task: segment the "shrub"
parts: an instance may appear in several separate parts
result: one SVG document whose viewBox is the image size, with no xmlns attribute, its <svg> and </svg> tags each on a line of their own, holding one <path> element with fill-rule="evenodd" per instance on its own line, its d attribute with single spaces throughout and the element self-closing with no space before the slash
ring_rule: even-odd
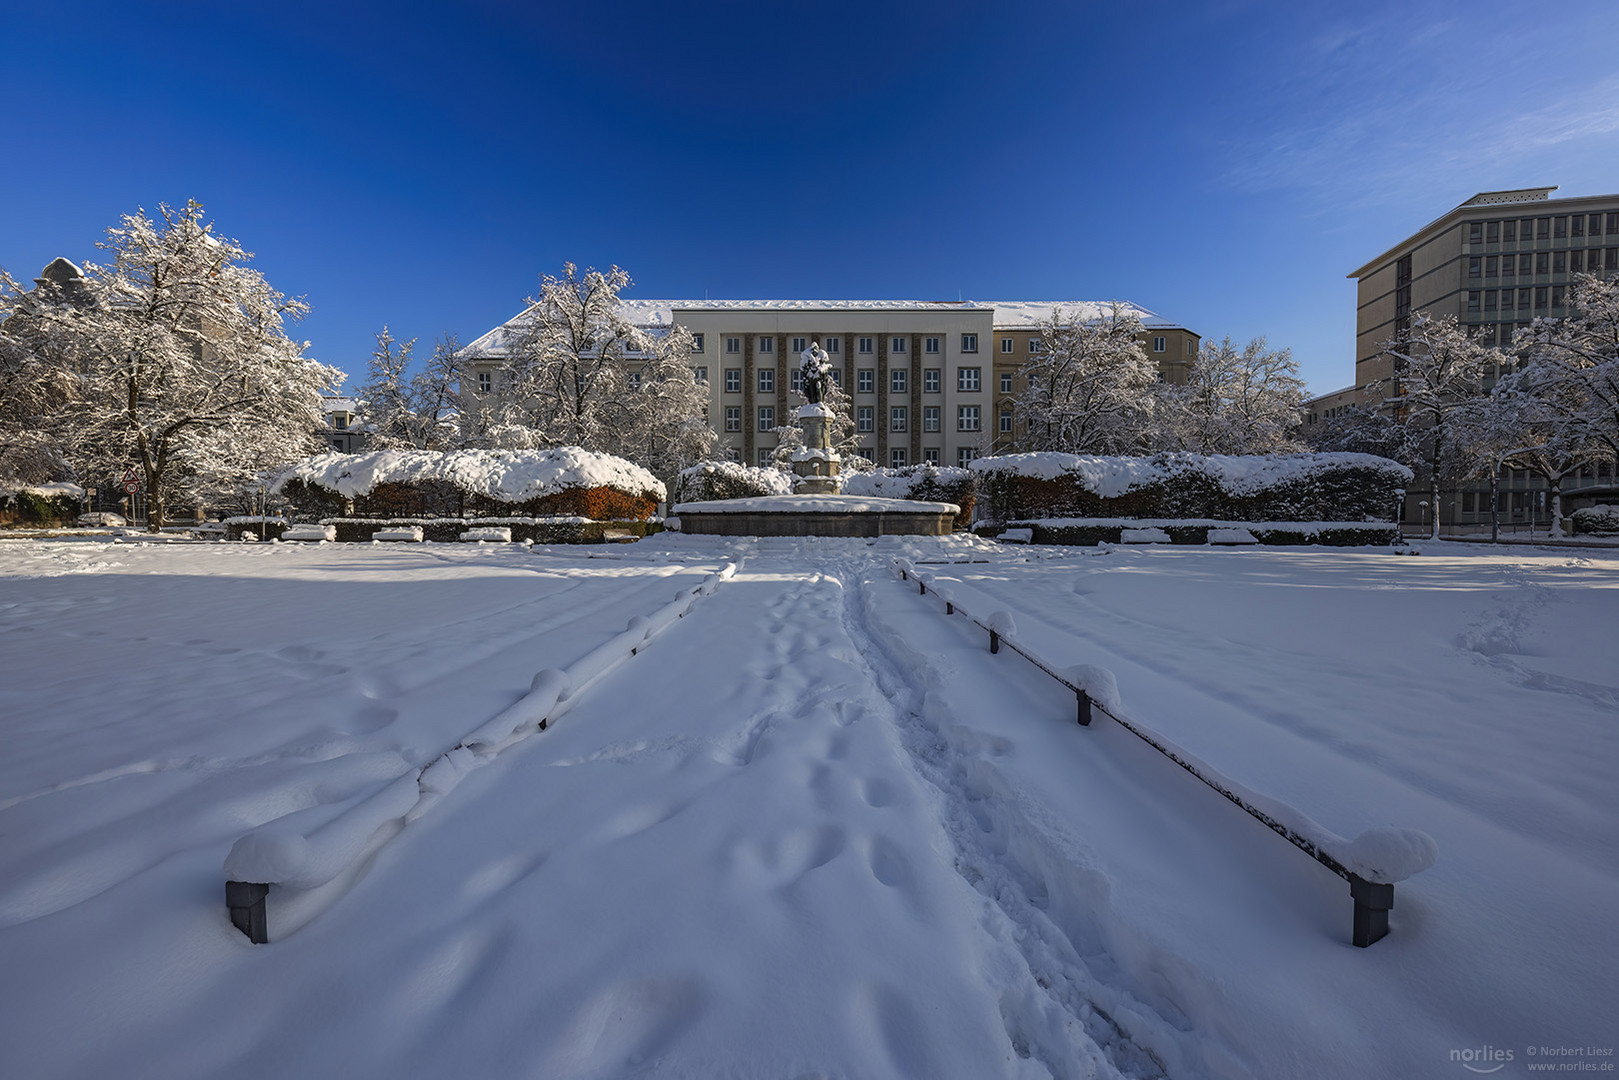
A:
<svg viewBox="0 0 1619 1080">
<path fill-rule="evenodd" d="M 670 505 L 692 502 L 712 501 L 791 494 L 793 490 L 793 476 L 779 469 L 754 467 L 728 461 L 705 461 L 683 470 L 677 475 Z"/>
<path fill-rule="evenodd" d="M 1600 536 L 1619 535 L 1619 506 L 1603 504 L 1577 509 L 1572 516 L 1574 527 L 1577 534 Z"/>
<path fill-rule="evenodd" d="M 954 503 L 960 508 L 955 520 L 955 529 L 966 529 L 971 521 L 976 497 L 976 481 L 973 473 L 967 469 L 923 463 L 894 469 L 882 468 L 846 476 L 841 491 L 849 495 Z"/>
</svg>

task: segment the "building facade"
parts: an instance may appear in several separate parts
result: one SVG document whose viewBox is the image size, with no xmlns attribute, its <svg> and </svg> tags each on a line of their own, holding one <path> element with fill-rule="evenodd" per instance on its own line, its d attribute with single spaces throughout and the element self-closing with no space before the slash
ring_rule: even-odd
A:
<svg viewBox="0 0 1619 1080">
<path fill-rule="evenodd" d="M 1503 344 L 1538 318 L 1562 318 L 1568 289 L 1578 274 L 1619 277 L 1619 194 L 1552 199 L 1555 186 L 1479 193 L 1346 275 L 1357 282 L 1354 385 L 1313 399 L 1305 407 L 1306 430 L 1352 404 L 1377 405 L 1390 393 L 1395 363 L 1384 347 L 1408 327 L 1415 313 L 1454 317 L 1486 344 Z M 1417 492 L 1407 494 L 1406 519 L 1416 523 L 1436 511 L 1442 523 L 1463 526 L 1487 523 L 1493 513 L 1510 524 L 1545 524 L 1550 514 L 1545 483 L 1521 470 L 1503 470 L 1492 505 L 1487 481 L 1444 494 L 1438 508 L 1428 508 Z M 1610 489 L 1615 482 L 1608 465 L 1596 464 L 1565 484 L 1565 491 Z"/>
<path fill-rule="evenodd" d="M 742 300 L 679 301 L 625 300 L 620 307 L 635 324 L 654 331 L 678 324 L 693 334 L 692 364 L 709 389 L 708 421 L 719 437 L 720 453 L 749 465 L 767 464 L 778 443 L 774 428 L 789 423 L 796 403 L 799 353 L 819 340 L 833 365 L 833 375 L 850 397 L 861 453 L 879 466 L 896 467 L 928 462 L 955 466 L 1008 447 L 1012 433 L 1010 402 L 1024 388 L 1017 372 L 1039 345 L 1036 324 L 1056 309 L 1090 318 L 1106 306 L 1095 302 L 1014 302 Z M 1182 383 L 1199 346 L 1198 334 L 1133 305 L 1144 326 L 1141 345 L 1158 363 L 1161 380 Z M 465 351 L 475 392 L 494 392 L 509 333 L 524 318 L 520 316 L 469 345 Z"/>
</svg>

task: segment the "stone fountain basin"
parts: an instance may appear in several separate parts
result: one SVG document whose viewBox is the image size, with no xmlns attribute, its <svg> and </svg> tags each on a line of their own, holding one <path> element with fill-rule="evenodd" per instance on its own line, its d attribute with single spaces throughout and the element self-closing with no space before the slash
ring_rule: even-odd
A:
<svg viewBox="0 0 1619 1080">
<path fill-rule="evenodd" d="M 946 535 L 952 533 L 959 506 L 950 503 L 839 495 L 784 495 L 684 503 L 672 508 L 680 530 L 687 533 L 738 536 L 809 536 L 868 537 L 884 535 Z"/>
</svg>

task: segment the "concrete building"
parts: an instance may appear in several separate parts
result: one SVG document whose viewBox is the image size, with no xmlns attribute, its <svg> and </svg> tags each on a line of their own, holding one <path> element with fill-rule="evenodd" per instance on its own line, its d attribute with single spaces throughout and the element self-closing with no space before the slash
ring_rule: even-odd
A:
<svg viewBox="0 0 1619 1080">
<path fill-rule="evenodd" d="M 1097 302 L 1029 302 L 810 300 L 626 300 L 621 307 L 635 324 L 652 329 L 679 324 L 694 334 L 693 365 L 709 387 L 708 419 L 720 438 L 721 453 L 750 465 L 767 463 L 778 441 L 772 429 L 791 419 L 799 354 L 815 339 L 828 351 L 835 377 L 850 396 L 862 453 L 878 465 L 894 467 L 927 462 L 957 465 L 1006 447 L 1010 431 L 1008 404 L 1020 386 L 1015 373 L 1039 345 L 1035 325 L 1055 308 L 1090 315 L 1102 312 Z M 1161 380 L 1183 383 L 1200 341 L 1198 335 L 1151 312 L 1134 307 L 1144 324 L 1143 347 L 1158 361 Z M 465 351 L 478 392 L 493 392 L 509 333 L 520 316 L 471 343 Z"/>
<path fill-rule="evenodd" d="M 1455 317 L 1487 344 L 1503 343 L 1536 318 L 1559 318 L 1567 312 L 1563 302 L 1576 274 L 1619 277 L 1619 194 L 1552 199 L 1555 186 L 1479 193 L 1346 275 L 1357 282 L 1354 385 L 1316 398 L 1305 404 L 1305 430 L 1353 403 L 1376 405 L 1389 393 L 1394 360 L 1383 353 L 1385 343 L 1399 336 L 1416 312 Z M 1502 476 L 1496 509 L 1509 522 L 1530 523 L 1547 517 L 1545 484 L 1520 472 Z M 1490 516 L 1489 492 L 1482 490 L 1459 490 L 1446 496 L 1438 510 L 1442 522 L 1464 525 L 1486 522 Z M 1614 482 L 1607 466 L 1595 466 L 1565 489 L 1610 485 Z M 1416 522 L 1429 511 L 1414 492 L 1408 497 L 1407 518 Z"/>
</svg>

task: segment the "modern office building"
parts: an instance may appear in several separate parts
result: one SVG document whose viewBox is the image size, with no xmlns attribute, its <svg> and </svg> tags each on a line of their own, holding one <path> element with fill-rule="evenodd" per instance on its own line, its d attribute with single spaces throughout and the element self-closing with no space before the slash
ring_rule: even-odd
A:
<svg viewBox="0 0 1619 1080">
<path fill-rule="evenodd" d="M 1016 373 L 1040 345 L 1036 325 L 1055 309 L 1088 318 L 1102 313 L 1106 305 L 1091 301 L 1025 302 L 814 300 L 625 300 L 621 308 L 635 324 L 652 330 L 680 324 L 693 334 L 692 364 L 710 388 L 709 421 L 720 437 L 721 453 L 750 464 L 766 464 L 778 442 L 773 430 L 791 419 L 800 353 L 817 339 L 829 355 L 835 376 L 850 396 L 862 453 L 876 464 L 893 467 L 926 462 L 957 465 L 1007 446 L 1011 432 L 1010 402 L 1023 387 Z M 1141 342 L 1165 381 L 1182 383 L 1199 347 L 1198 335 L 1151 312 L 1133 306 L 1145 327 Z M 493 393 L 509 336 L 525 316 L 520 315 L 466 347 L 476 390 Z"/>
<path fill-rule="evenodd" d="M 1377 404 L 1388 395 L 1394 366 L 1384 347 L 1405 329 L 1416 312 L 1455 317 L 1487 344 L 1506 343 L 1516 329 L 1529 326 L 1534 319 L 1563 317 L 1567 292 L 1577 274 L 1619 277 L 1619 194 L 1552 199 L 1555 186 L 1479 193 L 1346 275 L 1357 282 L 1355 384 L 1311 400 L 1306 406 L 1306 427 L 1322 422 L 1350 403 Z M 1510 522 L 1531 522 L 1546 515 L 1545 484 L 1519 471 L 1503 477 L 1496 508 Z M 1438 510 L 1442 522 L 1468 524 L 1490 519 L 1488 490 L 1459 490 L 1448 495 Z M 1607 466 L 1597 465 L 1565 488 L 1612 486 L 1613 479 Z M 1415 492 L 1408 496 L 1407 518 L 1415 522 L 1427 511 Z"/>
</svg>

